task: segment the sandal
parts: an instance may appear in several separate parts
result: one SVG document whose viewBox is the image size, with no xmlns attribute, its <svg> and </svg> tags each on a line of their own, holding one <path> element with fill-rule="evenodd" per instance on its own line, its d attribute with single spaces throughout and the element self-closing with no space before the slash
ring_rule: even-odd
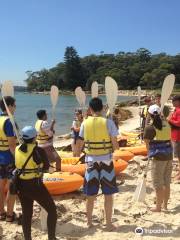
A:
<svg viewBox="0 0 180 240">
<path fill-rule="evenodd" d="M 6 219 L 6 212 L 2 213 L 0 215 L 0 221 L 5 221 Z"/>
<path fill-rule="evenodd" d="M 15 221 L 16 215 L 13 211 L 13 215 L 6 215 L 6 222 L 10 222 L 11 223 Z"/>
</svg>

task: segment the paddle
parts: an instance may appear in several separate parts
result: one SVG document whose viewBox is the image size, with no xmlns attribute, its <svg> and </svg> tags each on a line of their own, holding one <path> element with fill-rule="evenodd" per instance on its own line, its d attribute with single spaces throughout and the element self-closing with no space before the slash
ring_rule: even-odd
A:
<svg viewBox="0 0 180 240">
<path fill-rule="evenodd" d="M 164 81 L 161 93 L 161 112 L 163 109 L 164 105 L 167 101 L 172 92 L 175 80 L 175 76 L 172 74 L 171 74 L 167 76 Z M 136 188 L 134 195 L 134 200 L 137 201 L 143 201 L 145 200 L 146 190 L 146 179 L 147 175 L 148 167 L 150 161 L 150 157 L 148 160 L 148 161 L 143 178 L 139 183 Z"/>
<path fill-rule="evenodd" d="M 150 158 L 148 158 L 148 160 L 144 173 L 142 181 L 141 179 L 137 186 L 134 194 L 134 201 L 143 202 L 145 200 L 146 192 L 146 180 L 148 168 L 150 162 Z"/>
<path fill-rule="evenodd" d="M 55 108 L 57 104 L 59 93 L 59 88 L 58 90 L 57 86 L 53 85 L 51 87 L 50 94 L 52 106 L 52 117 L 54 120 L 55 116 Z M 41 228 L 43 231 L 47 230 L 47 214 L 46 210 L 42 207 L 41 206 L 40 218 Z M 52 168 L 53 167 L 50 167 L 50 172 Z"/>
<path fill-rule="evenodd" d="M 161 97 L 161 112 L 163 112 L 163 109 L 165 104 L 168 100 L 172 92 L 174 86 L 175 80 L 175 75 L 173 74 L 171 74 L 167 76 L 164 80 L 162 88 Z"/>
<path fill-rule="evenodd" d="M 86 95 L 84 91 L 83 91 L 81 87 L 77 87 L 75 90 L 75 92 L 76 98 L 80 106 L 83 107 L 85 106 L 86 99 Z"/>
<path fill-rule="evenodd" d="M 55 116 L 55 108 L 57 104 L 59 94 L 59 90 L 57 86 L 53 85 L 52 84 L 50 94 L 52 106 L 52 117 L 54 120 Z"/>
<path fill-rule="evenodd" d="M 141 87 L 139 86 L 137 87 L 138 97 L 138 101 L 139 109 L 139 113 L 141 113 L 141 101 L 140 103 L 141 99 Z M 142 143 L 142 134 L 141 121 L 141 114 L 140 117 L 140 137 Z"/>
<path fill-rule="evenodd" d="M 115 80 L 108 76 L 105 79 L 105 89 L 107 101 L 110 112 L 111 113 L 113 113 L 113 109 L 115 104 L 117 100 L 118 92 L 118 88 L 117 84 Z"/>
<path fill-rule="evenodd" d="M 96 81 L 92 83 L 91 88 L 91 94 L 92 98 L 98 97 L 98 83 Z"/>
<path fill-rule="evenodd" d="M 2 97 L 6 110 L 6 111 L 8 115 L 10 120 L 13 127 L 13 129 L 19 143 L 21 143 L 20 135 L 19 134 L 15 123 L 14 118 L 10 111 L 9 110 L 8 106 L 7 105 L 4 97 L 7 96 L 12 96 L 13 98 L 14 94 L 14 90 L 13 85 L 11 81 L 5 81 L 2 86 L 1 91 Z"/>
</svg>

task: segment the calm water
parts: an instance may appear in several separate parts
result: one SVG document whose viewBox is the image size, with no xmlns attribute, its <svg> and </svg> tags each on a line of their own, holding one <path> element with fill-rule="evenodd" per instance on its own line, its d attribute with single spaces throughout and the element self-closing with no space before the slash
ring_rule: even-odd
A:
<svg viewBox="0 0 180 240">
<path fill-rule="evenodd" d="M 40 109 L 46 109 L 47 112 L 50 120 L 51 116 L 51 103 L 50 96 L 46 95 L 26 94 L 20 93 L 16 93 L 15 95 L 17 108 L 16 111 L 15 117 L 18 124 L 20 128 L 21 128 L 27 125 L 34 125 L 36 121 L 36 112 Z M 78 103 L 75 97 L 76 96 L 60 96 L 59 99 L 56 109 L 56 133 L 57 135 L 62 134 L 66 134 L 64 133 L 70 132 L 70 129 L 74 115 L 74 110 L 79 107 Z M 128 101 L 126 100 L 134 99 L 134 97 L 124 96 L 119 96 L 118 98 L 118 102 Z M 102 99 L 105 104 L 106 100 L 105 96 L 101 96 Z M 90 96 L 88 96 L 86 100 L 87 104 L 90 97 Z"/>
</svg>

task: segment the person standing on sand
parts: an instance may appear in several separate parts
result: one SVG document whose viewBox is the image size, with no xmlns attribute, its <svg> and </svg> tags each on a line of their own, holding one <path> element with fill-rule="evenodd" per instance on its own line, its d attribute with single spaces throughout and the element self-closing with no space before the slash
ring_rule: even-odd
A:
<svg viewBox="0 0 180 240">
<path fill-rule="evenodd" d="M 16 144 L 16 138 L 13 129 L 12 123 L 11 123 L 7 113 L 6 110 L 3 100 L 1 99 L 0 103 L 0 107 L 2 111 L 0 115 L 0 219 L 1 221 L 5 220 L 8 222 L 13 222 L 15 219 L 15 213 L 13 212 L 15 200 L 15 195 L 11 195 L 8 190 L 6 199 L 7 207 L 7 213 L 4 208 L 5 204 L 5 188 L 7 183 L 9 187 L 10 180 L 12 177 L 12 172 L 14 169 L 14 155 Z M 4 98 L 10 112 L 13 115 L 15 111 L 16 107 L 15 100 L 12 96 L 7 96 Z"/>
<path fill-rule="evenodd" d="M 156 207 L 151 209 L 154 212 L 161 212 L 162 206 L 167 211 L 167 206 L 170 195 L 170 186 L 172 170 L 172 148 L 170 138 L 170 127 L 167 121 L 161 118 L 160 113 L 161 115 L 161 110 L 159 106 L 155 104 L 149 107 L 148 111 L 151 117 L 152 121 L 152 125 L 146 127 L 144 131 L 144 140 L 146 144 L 149 158 L 153 158 L 152 161 L 152 177 L 153 185 L 155 189 L 156 193 Z"/>
<path fill-rule="evenodd" d="M 116 184 L 116 180 L 112 158 L 112 151 L 120 148 L 119 147 L 117 141 L 117 137 L 118 133 L 117 129 L 113 121 L 102 117 L 102 113 L 103 107 L 102 100 L 98 98 L 94 98 L 90 100 L 89 105 L 92 115 L 87 118 L 82 124 L 80 130 L 79 137 L 78 142 L 79 140 L 80 152 L 84 145 L 86 168 L 84 183 L 84 192 L 87 196 L 86 210 L 87 212 L 87 223 L 88 227 L 92 227 L 92 215 L 94 206 L 94 202 L 98 193 L 99 189 L 99 185 L 101 185 L 102 193 L 104 194 L 105 200 L 104 206 L 105 210 L 106 220 L 106 224 L 107 230 L 111 231 L 114 227 L 111 220 L 112 216 L 113 200 L 113 194 L 119 192 Z"/>
<path fill-rule="evenodd" d="M 171 127 L 171 137 L 174 153 L 174 157 L 178 158 L 179 164 L 179 171 L 176 177 L 176 180 L 180 180 L 180 95 L 177 95 L 173 97 L 172 102 L 174 107 L 175 107 L 174 111 L 167 119 Z"/>
<path fill-rule="evenodd" d="M 61 171 L 61 159 L 57 152 L 56 151 L 53 145 L 53 136 L 55 132 L 54 129 L 55 120 L 52 120 L 51 125 L 47 120 L 47 114 L 45 110 L 40 110 L 35 114 L 37 114 L 38 120 L 36 121 L 35 128 L 38 133 L 37 138 L 38 146 L 44 149 L 48 157 L 49 162 L 56 162 L 56 171 Z"/>
<path fill-rule="evenodd" d="M 75 112 L 75 118 L 72 124 L 71 131 L 72 129 L 72 137 L 73 139 L 71 147 L 72 146 L 73 157 L 80 157 L 79 153 L 78 155 L 77 147 L 78 149 L 77 141 L 79 134 L 81 123 L 83 122 L 83 118 L 82 111 L 81 109 L 77 109 Z"/>
<path fill-rule="evenodd" d="M 35 201 L 41 205 L 48 213 L 47 221 L 48 235 L 48 240 L 54 240 L 56 239 L 55 235 L 55 231 L 57 218 L 56 207 L 54 202 L 48 191 L 44 185 L 42 181 L 42 173 L 48 171 L 49 167 L 49 162 L 47 158 L 46 152 L 41 148 L 37 146 L 36 141 L 37 132 L 32 126 L 27 126 L 22 129 L 23 144 L 16 147 L 15 154 L 15 161 L 16 169 L 20 171 L 22 168 L 22 174 L 20 174 L 18 182 L 18 195 L 22 208 L 22 224 L 23 232 L 25 240 L 31 240 L 31 223 L 33 212 L 33 202 Z"/>
</svg>

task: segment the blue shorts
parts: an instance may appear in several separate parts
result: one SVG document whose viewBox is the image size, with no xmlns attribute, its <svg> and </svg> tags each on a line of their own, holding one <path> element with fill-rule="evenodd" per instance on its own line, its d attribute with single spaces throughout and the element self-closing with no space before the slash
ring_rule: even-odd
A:
<svg viewBox="0 0 180 240">
<path fill-rule="evenodd" d="M 110 195 L 118 192 L 118 189 L 116 183 L 116 179 L 113 162 L 110 163 L 110 165 L 108 165 L 102 162 L 99 163 L 95 162 L 88 162 L 87 165 L 87 167 L 84 179 L 84 187 L 83 191 L 86 195 L 90 196 L 97 195 L 99 190 L 99 186 L 101 185 L 101 189 L 103 194 L 108 195 Z"/>
<path fill-rule="evenodd" d="M 12 173 L 14 169 L 14 166 L 11 164 L 7 165 L 0 165 L 0 179 L 11 179 L 13 175 Z"/>
</svg>

